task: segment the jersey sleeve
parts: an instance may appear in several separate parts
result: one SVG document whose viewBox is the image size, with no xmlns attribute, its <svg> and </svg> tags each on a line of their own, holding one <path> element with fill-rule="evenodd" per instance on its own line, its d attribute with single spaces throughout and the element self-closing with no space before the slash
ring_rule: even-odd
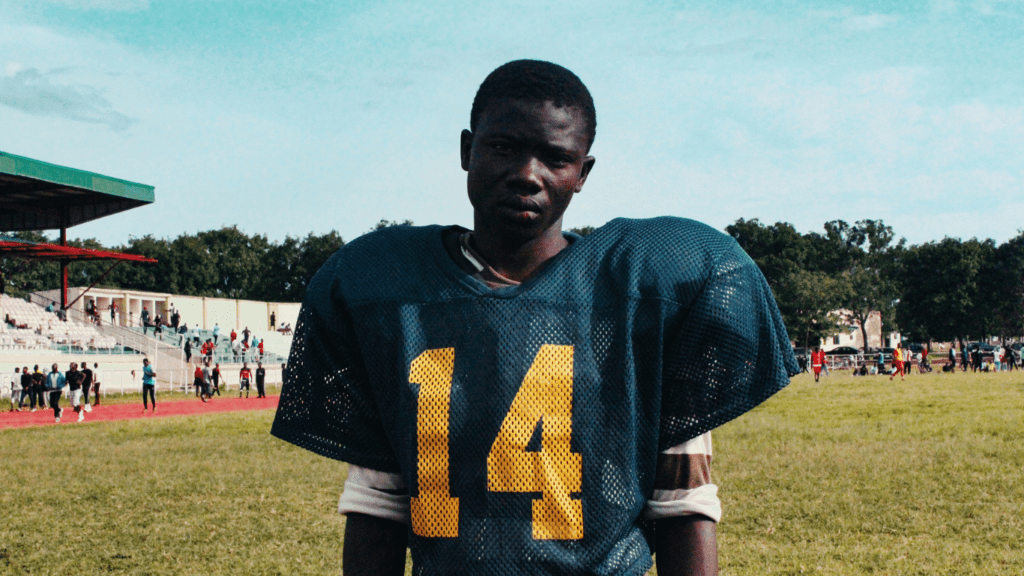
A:
<svg viewBox="0 0 1024 576">
<path fill-rule="evenodd" d="M 321 455 L 383 472 L 399 472 L 397 460 L 385 433 L 379 409 L 359 353 L 353 327 L 339 295 L 338 275 L 332 264 L 337 261 L 337 255 L 323 267 L 309 287 L 299 317 L 288 362 L 288 372 L 271 432 L 274 436 Z"/>
<path fill-rule="evenodd" d="M 757 266 L 731 238 L 726 240 L 719 254 L 713 261 L 703 286 L 694 297 L 687 313 L 670 335 L 665 353 L 659 443 L 659 451 L 677 445 L 715 428 L 745 413 L 787 385 L 790 377 L 800 372 L 784 324 L 770 288 Z"/>
</svg>

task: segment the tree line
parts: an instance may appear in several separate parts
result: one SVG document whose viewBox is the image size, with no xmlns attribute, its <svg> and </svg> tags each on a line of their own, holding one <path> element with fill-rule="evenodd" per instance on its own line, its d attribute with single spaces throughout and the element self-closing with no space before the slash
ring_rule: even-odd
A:
<svg viewBox="0 0 1024 576">
<path fill-rule="evenodd" d="M 757 220 L 740 219 L 725 229 L 760 267 L 774 292 L 791 337 L 801 345 L 813 345 L 821 339 L 859 325 L 866 344 L 866 320 L 873 311 L 880 312 L 884 333 L 897 331 L 910 341 L 967 341 L 992 337 L 1020 337 L 1024 332 L 1024 232 L 1000 245 L 990 240 L 950 238 L 909 246 L 904 239 L 897 240 L 891 227 L 880 220 L 862 220 L 852 224 L 837 220 L 824 223 L 824 231 L 799 234 L 790 223 L 763 224 Z"/>
<path fill-rule="evenodd" d="M 874 312 L 880 313 L 884 332 L 898 331 L 913 341 L 963 341 L 991 336 L 1019 336 L 1024 334 L 1024 232 L 999 246 L 992 240 L 946 238 L 918 245 L 909 245 L 881 220 L 862 220 L 852 224 L 839 220 L 824 223 L 823 232 L 800 233 L 789 223 L 764 224 L 757 220 L 739 219 L 725 229 L 759 266 L 775 296 L 791 337 L 800 345 L 809 345 L 859 324 L 865 343 L 867 319 Z M 273 242 L 264 235 L 248 235 L 234 226 L 192 234 L 184 233 L 173 239 L 145 236 L 108 249 L 94 239 L 68 241 L 73 246 L 138 254 L 159 260 L 157 264 L 121 264 L 108 271 L 111 261 L 72 262 L 69 267 L 69 285 L 107 287 L 188 295 L 270 301 L 301 302 L 310 280 L 327 258 L 346 243 L 336 231 Z M 59 264 L 3 257 L 0 266 L 6 293 L 16 296 L 59 287 Z M 18 239 L 36 242 L 54 241 L 36 232 L 13 233 Z M 371 230 L 413 222 L 380 220 Z M 585 236 L 595 229 L 589 225 L 571 230 Z"/>
</svg>

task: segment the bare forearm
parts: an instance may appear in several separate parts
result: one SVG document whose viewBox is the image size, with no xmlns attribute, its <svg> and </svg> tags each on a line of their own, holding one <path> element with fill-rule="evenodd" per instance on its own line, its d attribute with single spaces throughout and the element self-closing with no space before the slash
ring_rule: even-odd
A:
<svg viewBox="0 0 1024 576">
<path fill-rule="evenodd" d="M 405 572 L 407 537 L 406 526 L 402 523 L 357 513 L 348 513 L 343 548 L 343 573 L 347 576 L 402 576 Z"/>
<path fill-rule="evenodd" d="M 658 520 L 655 527 L 656 551 L 656 558 L 659 576 L 718 576 L 718 567 L 716 523 L 702 515 L 692 515 L 675 518 Z"/>
</svg>

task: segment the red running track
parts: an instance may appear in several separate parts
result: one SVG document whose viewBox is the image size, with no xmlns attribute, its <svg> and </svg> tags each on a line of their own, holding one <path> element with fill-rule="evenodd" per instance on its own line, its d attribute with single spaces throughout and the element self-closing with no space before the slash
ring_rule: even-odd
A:
<svg viewBox="0 0 1024 576">
<path fill-rule="evenodd" d="M 157 394 L 157 412 L 151 410 L 143 414 L 141 403 L 117 404 L 94 406 L 92 412 L 86 412 L 83 424 L 92 422 L 158 418 L 216 413 L 271 409 L 277 407 L 279 396 L 271 396 L 261 399 L 254 396 L 249 398 L 239 398 L 231 396 L 215 397 L 205 404 L 200 399 L 163 401 Z M 38 409 L 33 413 L 26 409 L 19 412 L 0 412 L 0 429 L 53 425 L 77 425 L 77 415 L 69 405 L 66 397 L 62 397 L 60 405 L 63 410 L 60 424 L 55 423 L 52 409 Z"/>
</svg>

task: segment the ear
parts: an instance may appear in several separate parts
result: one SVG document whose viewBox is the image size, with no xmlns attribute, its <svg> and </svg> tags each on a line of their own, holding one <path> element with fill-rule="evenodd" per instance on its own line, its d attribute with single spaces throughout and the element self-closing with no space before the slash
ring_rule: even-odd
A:
<svg viewBox="0 0 1024 576">
<path fill-rule="evenodd" d="M 460 146 L 460 152 L 461 166 L 464 171 L 468 171 L 472 149 L 473 139 L 473 133 L 468 130 L 463 130 L 461 133 Z"/>
<path fill-rule="evenodd" d="M 597 159 L 592 156 L 587 156 L 584 160 L 582 164 L 578 181 L 575 187 L 574 193 L 578 193 L 581 192 L 582 188 L 586 181 Z"/>
</svg>

